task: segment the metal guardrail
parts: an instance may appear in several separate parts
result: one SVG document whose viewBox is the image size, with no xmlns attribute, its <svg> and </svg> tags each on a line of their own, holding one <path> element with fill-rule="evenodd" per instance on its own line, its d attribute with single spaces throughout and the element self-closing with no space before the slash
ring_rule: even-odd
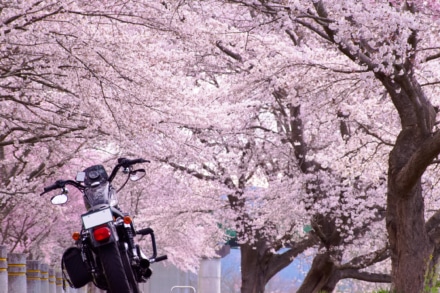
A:
<svg viewBox="0 0 440 293">
<path fill-rule="evenodd" d="M 71 288 L 68 286 L 63 291 L 62 273 L 60 268 L 51 267 L 49 264 L 36 260 L 28 259 L 26 254 L 18 253 L 9 253 L 6 246 L 0 245 L 0 293 L 21 293 L 25 292 L 40 293 L 87 293 L 87 286 L 77 289 Z"/>
<path fill-rule="evenodd" d="M 172 287 L 170 292 L 173 292 L 174 289 L 192 289 L 194 293 L 196 293 L 196 289 L 192 286 L 174 286 Z"/>
</svg>

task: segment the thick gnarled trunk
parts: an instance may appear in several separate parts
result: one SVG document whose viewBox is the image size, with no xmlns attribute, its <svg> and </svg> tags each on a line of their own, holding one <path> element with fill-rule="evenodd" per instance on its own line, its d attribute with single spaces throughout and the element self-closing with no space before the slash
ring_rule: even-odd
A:
<svg viewBox="0 0 440 293">
<path fill-rule="evenodd" d="M 334 285 L 333 287 L 329 286 L 329 282 L 332 276 L 335 272 L 335 267 L 333 261 L 332 262 L 330 251 L 322 254 L 317 255 L 313 260 L 311 268 L 308 273 L 306 277 L 297 292 L 298 293 L 309 293 L 332 292 L 334 289 Z"/>
<path fill-rule="evenodd" d="M 264 252 L 257 249 L 253 249 L 249 244 L 245 244 L 240 246 L 241 252 L 241 262 L 242 282 L 241 293 L 264 293 L 266 283 L 267 265 L 267 259 L 265 264 L 264 256 Z"/>
<path fill-rule="evenodd" d="M 319 236 L 322 244 L 320 248 L 325 249 L 325 251 L 316 255 L 313 260 L 311 267 L 304 280 L 297 292 L 298 293 L 315 293 L 332 292 L 337 282 L 332 282 L 334 274 L 338 271 L 335 262 L 339 263 L 342 256 L 342 252 L 336 248 L 343 243 L 343 239 L 338 231 L 334 221 L 332 217 L 319 214 L 316 214 L 312 226 Z"/>
<path fill-rule="evenodd" d="M 411 76 L 405 76 L 398 80 L 391 80 L 383 76 L 379 76 L 391 97 L 401 119 L 402 129 L 396 140 L 395 144 L 389 158 L 387 208 L 386 224 L 389 236 L 392 266 L 392 292 L 407 293 L 423 292 L 426 274 L 434 248 L 425 226 L 425 218 L 424 200 L 422 190 L 421 177 L 432 159 L 436 148 L 434 143 L 429 151 L 423 151 L 432 136 L 431 132 L 436 114 L 432 106 L 425 96 L 416 80 Z"/>
<path fill-rule="evenodd" d="M 273 276 L 286 267 L 292 262 L 292 259 L 308 248 L 316 244 L 318 240 L 313 234 L 310 234 L 299 242 L 292 243 L 291 247 L 285 252 L 278 254 L 273 253 L 270 245 L 268 245 L 267 239 L 261 238 L 253 244 L 240 244 L 241 256 L 241 264 L 242 280 L 241 293 L 263 293 L 266 285 Z"/>
<path fill-rule="evenodd" d="M 390 184 L 388 198 L 387 225 L 391 250 L 393 290 L 403 293 L 419 292 L 423 293 L 427 269 L 430 264 L 430 257 L 433 251 L 433 247 L 426 232 L 425 227 L 423 200 L 420 183 L 405 195 L 393 191 L 393 184 Z"/>
</svg>

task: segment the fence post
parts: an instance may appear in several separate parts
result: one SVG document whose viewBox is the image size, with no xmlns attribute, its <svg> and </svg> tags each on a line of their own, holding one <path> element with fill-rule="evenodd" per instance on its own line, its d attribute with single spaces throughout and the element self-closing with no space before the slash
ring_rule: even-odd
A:
<svg viewBox="0 0 440 293">
<path fill-rule="evenodd" d="M 21 293 L 26 292 L 26 254 L 10 253 L 8 256 L 8 293 Z"/>
<path fill-rule="evenodd" d="M 49 291 L 49 265 L 44 263 L 42 263 L 40 267 L 41 271 L 41 292 L 48 293 Z"/>
<path fill-rule="evenodd" d="M 39 293 L 41 292 L 40 279 L 41 278 L 40 273 L 41 273 L 40 268 L 40 261 L 36 260 L 27 260 L 26 262 L 26 266 L 27 272 L 26 270 L 27 288 L 27 293 Z"/>
<path fill-rule="evenodd" d="M 63 293 L 63 281 L 62 272 L 60 270 L 56 270 L 56 275 L 55 273 L 56 281 L 56 293 Z"/>
<path fill-rule="evenodd" d="M 49 269 L 49 293 L 56 293 L 56 288 L 55 273 L 55 269 L 51 267 Z"/>
<path fill-rule="evenodd" d="M 198 280 L 198 289 L 197 291 L 202 293 L 206 292 L 215 293 L 221 293 L 221 262 L 220 258 L 213 258 L 211 259 L 202 259 L 200 264 Z"/>
<path fill-rule="evenodd" d="M 0 246 L 0 288 L 8 288 L 8 280 L 7 267 L 8 269 L 7 262 L 7 247 L 5 246 Z"/>
</svg>

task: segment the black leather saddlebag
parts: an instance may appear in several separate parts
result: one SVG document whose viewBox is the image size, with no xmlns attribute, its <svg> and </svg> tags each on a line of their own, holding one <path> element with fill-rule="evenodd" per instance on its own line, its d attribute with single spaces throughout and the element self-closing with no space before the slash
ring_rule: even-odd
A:
<svg viewBox="0 0 440 293">
<path fill-rule="evenodd" d="M 75 288 L 79 288 L 84 286 L 91 281 L 92 281 L 92 277 L 87 268 L 86 264 L 82 261 L 81 252 L 78 247 L 70 247 L 63 253 L 62 260 L 62 267 L 63 275 L 64 279 L 68 282 L 71 287 Z"/>
</svg>

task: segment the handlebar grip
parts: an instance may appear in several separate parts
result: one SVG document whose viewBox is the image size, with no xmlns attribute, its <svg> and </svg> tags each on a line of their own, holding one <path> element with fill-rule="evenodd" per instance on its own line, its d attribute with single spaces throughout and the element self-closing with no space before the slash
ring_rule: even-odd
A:
<svg viewBox="0 0 440 293">
<path fill-rule="evenodd" d="M 143 159 L 142 158 L 131 160 L 124 158 L 119 158 L 118 160 L 118 164 L 124 167 L 126 167 L 139 163 L 146 163 L 151 161 Z"/>
<path fill-rule="evenodd" d="M 130 164 L 144 163 L 151 162 L 148 160 L 144 160 L 146 159 L 138 158 L 140 159 L 135 159 L 130 161 Z"/>
<path fill-rule="evenodd" d="M 63 187 L 60 180 L 59 180 L 54 183 L 54 184 L 44 187 L 43 191 L 44 192 L 40 194 L 40 196 L 52 190 Z"/>
<path fill-rule="evenodd" d="M 58 184 L 56 183 L 53 184 L 49 186 L 45 187 L 44 188 L 44 192 L 47 192 L 58 188 Z"/>
<path fill-rule="evenodd" d="M 157 257 L 153 260 L 156 262 L 163 261 L 168 259 L 167 255 L 163 255 L 158 257 Z"/>
<path fill-rule="evenodd" d="M 118 164 L 122 164 L 126 162 L 128 160 L 125 158 L 118 158 L 117 162 L 118 160 Z"/>
</svg>

